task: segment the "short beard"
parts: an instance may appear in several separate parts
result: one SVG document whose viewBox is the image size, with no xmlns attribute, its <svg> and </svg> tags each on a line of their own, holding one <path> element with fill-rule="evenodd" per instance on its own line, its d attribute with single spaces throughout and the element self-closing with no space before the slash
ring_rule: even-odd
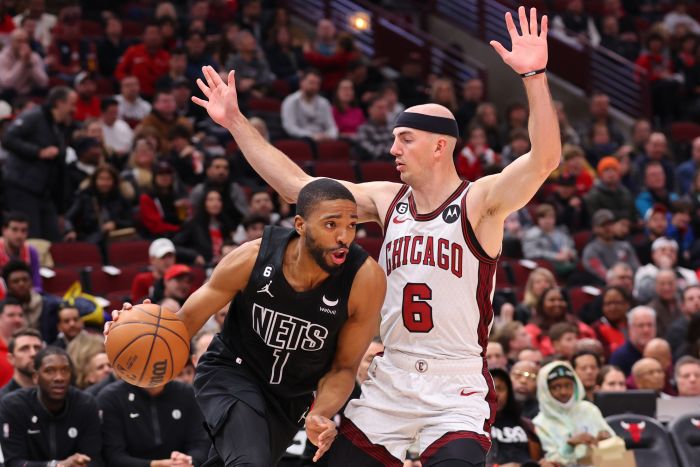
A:
<svg viewBox="0 0 700 467">
<path fill-rule="evenodd" d="M 18 367 L 17 369 L 20 374 L 29 378 L 32 378 L 34 374 L 34 370 L 33 367 L 29 367 L 21 368 L 23 367 Z"/>
<path fill-rule="evenodd" d="M 304 240 L 305 247 L 319 267 L 320 267 L 326 272 L 332 275 L 338 275 L 345 263 L 338 265 L 329 265 L 324 256 L 327 251 L 318 245 L 309 228 L 308 230 L 307 228 Z"/>
</svg>

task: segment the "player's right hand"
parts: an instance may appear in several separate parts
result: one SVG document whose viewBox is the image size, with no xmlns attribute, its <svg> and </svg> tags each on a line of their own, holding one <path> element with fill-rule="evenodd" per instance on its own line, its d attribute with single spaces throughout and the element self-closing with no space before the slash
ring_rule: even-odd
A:
<svg viewBox="0 0 700 467">
<path fill-rule="evenodd" d="M 240 113 L 237 97 L 235 74 L 233 70 L 229 72 L 226 83 L 212 66 L 204 66 L 202 71 L 206 80 L 206 84 L 202 79 L 197 78 L 197 84 L 207 100 L 192 96 L 192 102 L 204 108 L 212 119 L 218 124 L 226 128 L 228 128 Z"/>
<path fill-rule="evenodd" d="M 124 302 L 120 310 L 112 310 L 111 314 L 112 318 L 112 321 L 109 321 L 104 324 L 103 334 L 105 337 L 108 335 L 110 327 L 117 321 L 122 313 L 126 311 L 131 310 L 132 306 L 129 302 Z M 149 304 L 151 303 L 150 299 L 145 299 L 142 304 Z"/>
<path fill-rule="evenodd" d="M 317 415 L 307 415 L 306 420 L 306 431 L 308 439 L 318 448 L 313 458 L 313 462 L 317 462 L 330 447 L 337 434 L 337 429 L 335 423 L 331 420 L 323 416 Z"/>
</svg>

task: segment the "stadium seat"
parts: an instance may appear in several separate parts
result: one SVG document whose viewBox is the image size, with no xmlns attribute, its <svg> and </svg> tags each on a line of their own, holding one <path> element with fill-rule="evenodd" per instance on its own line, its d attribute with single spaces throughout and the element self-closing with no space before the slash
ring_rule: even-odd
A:
<svg viewBox="0 0 700 467">
<path fill-rule="evenodd" d="M 697 460 L 700 459 L 700 412 L 693 414 L 687 414 L 677 418 L 669 425 L 669 431 L 678 455 L 681 467 L 692 467 L 698 464 Z"/>
<path fill-rule="evenodd" d="M 576 232 L 573 236 L 574 244 L 576 249 L 580 257 L 584 248 L 590 241 L 592 239 L 592 235 L 591 231 L 585 230 L 587 231 L 582 231 Z"/>
<path fill-rule="evenodd" d="M 273 98 L 263 97 L 253 98 L 249 99 L 248 104 L 250 112 L 270 112 L 279 113 L 281 109 L 281 101 L 277 99 Z"/>
<path fill-rule="evenodd" d="M 149 258 L 148 251 L 151 242 L 143 240 L 135 240 L 131 241 L 115 242 L 110 244 L 108 248 L 108 254 L 109 264 L 119 267 L 123 265 L 127 265 L 136 263 L 141 264 L 149 264 Z"/>
<path fill-rule="evenodd" d="M 121 290 L 130 290 L 133 279 L 135 275 L 145 270 L 144 265 L 138 264 L 129 266 L 120 266 L 121 274 L 114 276 L 106 273 L 100 268 L 95 268 L 90 271 L 89 277 L 91 288 L 87 291 L 96 295 L 105 296 L 110 293 Z"/>
<path fill-rule="evenodd" d="M 62 297 L 65 293 L 75 282 L 80 280 L 79 270 L 75 268 L 59 268 L 54 269 L 55 276 L 52 278 L 42 278 L 42 282 L 43 290 L 47 293 Z"/>
<path fill-rule="evenodd" d="M 496 288 L 509 288 L 514 284 L 512 284 L 505 266 L 506 264 L 510 264 L 506 261 L 499 261 L 496 268 Z"/>
<path fill-rule="evenodd" d="M 193 292 L 202 286 L 206 279 L 206 271 L 202 267 L 196 266 L 191 266 L 192 274 L 192 288 L 190 292 Z"/>
<path fill-rule="evenodd" d="M 691 143 L 696 137 L 700 136 L 700 125 L 692 122 L 673 122 L 670 126 L 671 139 L 677 143 Z"/>
<path fill-rule="evenodd" d="M 274 146 L 282 152 L 285 153 L 288 157 L 296 162 L 300 162 L 313 160 L 314 156 L 311 148 L 307 142 L 299 139 L 283 139 L 273 142 Z"/>
<path fill-rule="evenodd" d="M 631 414 L 622 414 L 606 417 L 606 421 L 619 437 L 624 438 L 628 451 L 633 449 L 638 467 L 655 466 L 678 466 L 674 449 L 667 431 L 659 422 L 652 418 L 646 416 Z"/>
<path fill-rule="evenodd" d="M 354 166 L 348 161 L 342 162 L 321 161 L 317 161 L 312 165 L 315 176 L 320 177 L 326 177 L 353 182 L 357 182 L 357 177 Z"/>
<path fill-rule="evenodd" d="M 383 239 L 384 234 L 381 226 L 375 222 L 366 222 L 361 225 L 361 228 L 366 231 L 368 237 L 381 238 Z"/>
<path fill-rule="evenodd" d="M 331 140 L 327 141 L 322 141 L 317 143 L 318 160 L 329 161 L 345 161 L 350 159 L 350 145 L 346 141 L 340 140 Z"/>
<path fill-rule="evenodd" d="M 392 162 L 370 161 L 368 162 L 361 162 L 359 165 L 359 169 L 361 181 L 365 182 L 374 181 L 388 181 L 401 183 L 400 175 L 396 168 L 396 165 Z"/>
<path fill-rule="evenodd" d="M 571 308 L 574 314 L 578 314 L 581 309 L 586 305 L 595 299 L 597 295 L 590 293 L 594 287 L 573 287 L 568 289 L 568 292 L 570 300 Z M 595 288 L 599 293 L 601 293 L 599 289 Z"/>
<path fill-rule="evenodd" d="M 50 252 L 56 266 L 98 266 L 102 265 L 102 259 L 99 250 L 95 244 L 84 242 L 67 242 L 65 243 L 53 243 L 50 248 Z"/>
<path fill-rule="evenodd" d="M 379 260 L 379 255 L 383 240 L 381 238 L 371 237 L 365 237 L 363 238 L 356 239 L 356 243 L 357 243 L 369 253 L 375 260 Z"/>
<path fill-rule="evenodd" d="M 104 35 L 104 29 L 102 25 L 98 21 L 88 20 L 82 20 L 80 25 L 81 35 L 88 37 L 99 37 Z"/>
</svg>

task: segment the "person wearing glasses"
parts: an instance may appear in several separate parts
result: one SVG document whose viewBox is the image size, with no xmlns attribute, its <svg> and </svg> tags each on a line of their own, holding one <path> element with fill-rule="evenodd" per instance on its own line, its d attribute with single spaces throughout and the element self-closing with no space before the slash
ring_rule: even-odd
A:
<svg viewBox="0 0 700 467">
<path fill-rule="evenodd" d="M 510 377 L 513 384 L 513 390 L 515 398 L 520 406 L 523 416 L 530 419 L 534 418 L 539 411 L 539 407 L 537 399 L 537 374 L 539 370 L 539 365 L 530 361 L 518 361 L 513 366 L 510 372 Z"/>
</svg>

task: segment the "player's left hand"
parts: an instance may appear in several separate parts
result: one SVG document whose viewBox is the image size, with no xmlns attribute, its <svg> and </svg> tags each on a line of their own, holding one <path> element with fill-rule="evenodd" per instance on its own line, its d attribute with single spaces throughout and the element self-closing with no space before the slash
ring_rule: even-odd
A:
<svg viewBox="0 0 700 467">
<path fill-rule="evenodd" d="M 530 20 L 528 21 L 525 7 L 520 6 L 518 10 L 521 33 L 520 35 L 510 12 L 506 13 L 505 20 L 512 44 L 512 50 L 508 51 L 500 42 L 493 40 L 490 43 L 501 57 L 516 73 L 521 74 L 546 68 L 548 57 L 548 51 L 546 39 L 548 28 L 548 19 L 546 15 L 542 16 L 539 34 L 538 29 L 537 12 L 535 8 L 530 8 Z"/>
<path fill-rule="evenodd" d="M 317 462 L 330 447 L 337 434 L 336 424 L 331 420 L 325 417 L 318 415 L 307 415 L 305 425 L 307 437 L 318 448 L 312 461 Z"/>
</svg>

